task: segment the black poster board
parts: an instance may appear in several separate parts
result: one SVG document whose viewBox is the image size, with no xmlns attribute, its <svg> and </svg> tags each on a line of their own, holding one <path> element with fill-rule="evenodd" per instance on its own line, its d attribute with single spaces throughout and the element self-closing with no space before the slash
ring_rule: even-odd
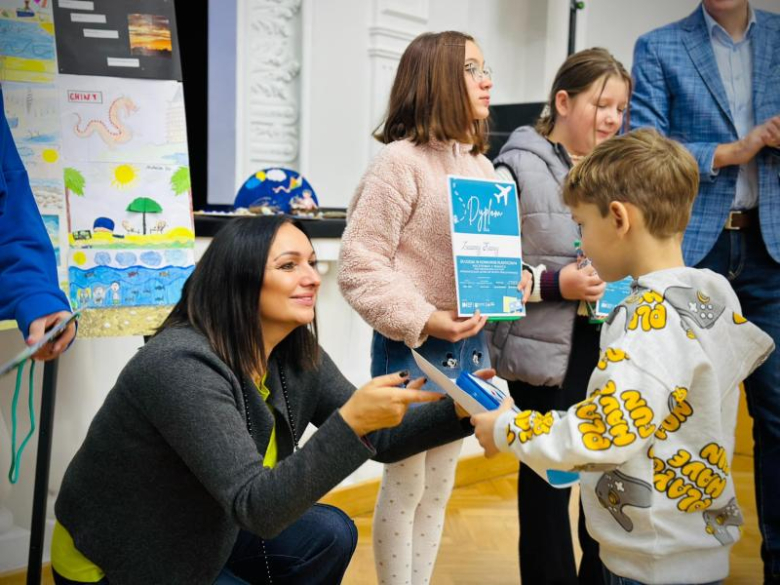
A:
<svg viewBox="0 0 780 585">
<path fill-rule="evenodd" d="M 182 80 L 174 4 L 173 0 L 57 0 L 53 7 L 59 73 L 67 74 L 105 76 L 169 80 Z"/>
</svg>

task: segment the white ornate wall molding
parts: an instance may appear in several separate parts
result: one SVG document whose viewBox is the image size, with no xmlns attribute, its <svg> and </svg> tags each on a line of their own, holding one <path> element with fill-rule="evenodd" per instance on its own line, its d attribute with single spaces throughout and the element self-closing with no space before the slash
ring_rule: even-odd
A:
<svg viewBox="0 0 780 585">
<path fill-rule="evenodd" d="M 380 123 L 384 115 L 392 85 L 400 58 L 408 44 L 418 35 L 426 30 L 429 19 L 429 7 L 428 0 L 374 0 L 372 25 L 368 28 L 369 38 L 368 52 L 370 64 L 370 74 L 371 92 L 369 112 L 369 125 L 373 129 Z M 379 147 L 376 141 L 369 139 L 369 152 L 373 155 Z"/>
<path fill-rule="evenodd" d="M 415 22 L 425 26 L 429 20 L 429 4 L 428 0 L 376 0 L 376 13 L 379 20 L 387 21 L 395 19 L 402 23 Z"/>
<path fill-rule="evenodd" d="M 239 8 L 237 82 L 237 119 L 244 122 L 237 127 L 237 148 L 240 176 L 245 177 L 260 168 L 275 165 L 297 168 L 299 152 L 299 133 L 301 50 L 301 0 L 239 0 Z"/>
</svg>

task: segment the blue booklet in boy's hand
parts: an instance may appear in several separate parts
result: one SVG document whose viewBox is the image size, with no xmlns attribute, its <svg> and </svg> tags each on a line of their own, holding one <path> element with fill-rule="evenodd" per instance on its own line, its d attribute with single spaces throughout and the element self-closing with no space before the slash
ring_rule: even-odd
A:
<svg viewBox="0 0 780 585">
<path fill-rule="evenodd" d="M 452 380 L 438 369 L 415 350 L 411 350 L 415 361 L 419 368 L 425 373 L 429 380 L 445 391 L 450 397 L 470 414 L 477 414 L 497 409 L 507 396 L 505 392 L 493 384 L 470 373 L 462 371 L 456 380 Z M 555 470 L 546 470 L 546 481 L 554 487 L 563 489 L 577 483 L 579 479 L 579 473 Z M 513 406 L 513 412 L 521 412 L 517 407 Z"/>
</svg>

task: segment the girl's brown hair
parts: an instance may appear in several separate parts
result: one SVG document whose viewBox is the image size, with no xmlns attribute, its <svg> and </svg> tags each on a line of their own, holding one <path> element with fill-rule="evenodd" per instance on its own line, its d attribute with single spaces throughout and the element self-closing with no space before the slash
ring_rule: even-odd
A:
<svg viewBox="0 0 780 585">
<path fill-rule="evenodd" d="M 374 138 L 385 144 L 399 140 L 410 139 L 415 145 L 426 144 L 432 140 L 448 141 L 453 140 L 474 145 L 471 151 L 474 155 L 486 152 L 488 147 L 488 125 L 486 120 L 475 120 L 464 75 L 466 41 L 475 42 L 472 37 L 464 33 L 452 31 L 438 33 L 424 33 L 415 38 L 406 49 L 401 57 L 391 92 L 388 109 L 384 121 L 374 132 Z"/>
<path fill-rule="evenodd" d="M 537 121 L 535 127 L 536 131 L 543 136 L 549 136 L 555 125 L 558 114 L 556 106 L 556 96 L 559 91 L 566 91 L 569 97 L 573 98 L 587 90 L 591 85 L 599 80 L 603 79 L 600 95 L 610 77 L 615 77 L 622 80 L 627 84 L 629 101 L 633 88 L 633 83 L 630 75 L 624 67 L 613 55 L 603 48 L 593 48 L 583 50 L 569 56 L 557 72 L 550 92 L 547 106 Z M 624 130 L 629 129 L 629 113 L 627 109 L 624 119 Z"/>
</svg>

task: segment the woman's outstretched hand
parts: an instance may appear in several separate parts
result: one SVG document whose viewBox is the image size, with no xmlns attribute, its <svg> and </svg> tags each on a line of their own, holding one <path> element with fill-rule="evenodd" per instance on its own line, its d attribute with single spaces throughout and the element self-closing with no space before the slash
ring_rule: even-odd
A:
<svg viewBox="0 0 780 585">
<path fill-rule="evenodd" d="M 343 419 L 358 436 L 363 436 L 375 430 L 397 426 L 402 420 L 410 404 L 420 402 L 433 402 L 443 399 L 444 395 L 440 393 L 420 390 L 427 379 L 419 378 L 409 383 L 405 389 L 398 386 L 408 381 L 408 372 L 401 372 L 377 377 L 358 389 L 339 410 Z"/>
</svg>

